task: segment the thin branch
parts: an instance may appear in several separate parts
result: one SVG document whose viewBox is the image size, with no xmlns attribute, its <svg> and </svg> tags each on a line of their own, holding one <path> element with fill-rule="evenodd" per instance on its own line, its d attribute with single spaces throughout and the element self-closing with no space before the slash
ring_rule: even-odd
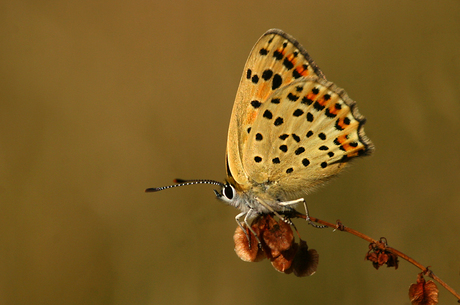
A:
<svg viewBox="0 0 460 305">
<path fill-rule="evenodd" d="M 407 255 L 396 249 L 385 245 L 385 250 L 390 252 L 407 261 L 415 266 L 421 270 L 425 274 L 430 277 L 441 285 L 452 294 L 456 297 L 460 304 L 460 295 L 452 288 L 441 279 L 437 276 L 429 269 Z M 310 221 L 332 228 L 338 230 L 347 232 L 367 241 L 370 243 L 375 244 L 382 242 L 373 239 L 366 235 L 362 233 L 345 226 L 339 221 L 335 224 L 330 223 L 326 221 L 314 217 L 310 217 Z M 296 217 L 306 219 L 306 216 L 300 213 L 295 213 L 292 218 Z M 385 241 L 386 244 L 386 238 Z"/>
</svg>

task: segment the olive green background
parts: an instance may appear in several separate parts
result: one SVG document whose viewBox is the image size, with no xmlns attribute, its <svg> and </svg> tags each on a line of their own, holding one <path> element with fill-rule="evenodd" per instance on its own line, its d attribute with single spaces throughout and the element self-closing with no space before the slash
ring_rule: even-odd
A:
<svg viewBox="0 0 460 305">
<path fill-rule="evenodd" d="M 383 267 L 377 271 L 364 258 L 369 244 L 347 233 L 315 229 L 299 220 L 295 223 L 311 248 L 319 250 L 320 262 L 316 275 L 304 279 L 276 272 L 267 261 L 245 264 L 232 251 L 236 210 L 215 200 L 211 186 L 188 187 L 145 195 L 144 188 L 172 183 L 173 177 L 225 179 L 224 158 L 228 122 L 243 66 L 254 43 L 268 28 L 280 28 L 299 39 L 329 79 L 345 89 L 368 120 L 365 131 L 377 147 L 374 156 L 357 160 L 350 169 L 326 186 L 307 198 L 312 215 L 331 222 L 337 220 L 374 238 L 386 237 L 391 245 L 427 265 L 452 286 L 460 291 L 460 2 L 456 0 L 432 1 L 170 1 L 16 1 L 1 1 L 0 7 L 0 304 L 409 304 L 408 286 L 416 280 L 418 269 L 402 260 L 397 271 Z M 441 304 L 454 303 L 456 299 L 441 288 Z"/>
</svg>

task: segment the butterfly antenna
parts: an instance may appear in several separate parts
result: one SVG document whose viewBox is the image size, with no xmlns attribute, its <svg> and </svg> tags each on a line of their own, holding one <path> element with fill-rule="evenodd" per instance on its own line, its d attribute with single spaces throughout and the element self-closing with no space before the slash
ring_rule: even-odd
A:
<svg viewBox="0 0 460 305">
<path fill-rule="evenodd" d="M 148 188 L 144 191 L 147 192 L 156 192 L 167 189 L 177 187 L 190 185 L 203 184 L 208 184 L 217 185 L 222 187 L 224 184 L 220 182 L 213 180 L 202 179 L 192 180 L 175 179 L 174 181 L 176 184 L 160 187 Z"/>
</svg>

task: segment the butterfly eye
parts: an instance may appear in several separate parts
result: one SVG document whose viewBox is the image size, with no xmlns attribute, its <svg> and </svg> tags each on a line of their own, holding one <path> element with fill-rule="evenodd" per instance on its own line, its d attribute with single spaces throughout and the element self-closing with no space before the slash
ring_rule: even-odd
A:
<svg viewBox="0 0 460 305">
<path fill-rule="evenodd" d="M 226 184 L 223 188 L 222 192 L 225 197 L 230 200 L 233 199 L 235 190 L 234 189 L 230 184 Z"/>
</svg>

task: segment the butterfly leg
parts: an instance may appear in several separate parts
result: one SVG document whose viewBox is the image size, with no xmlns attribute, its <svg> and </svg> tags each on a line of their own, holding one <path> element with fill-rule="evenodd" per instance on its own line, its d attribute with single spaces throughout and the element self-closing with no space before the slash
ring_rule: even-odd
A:
<svg viewBox="0 0 460 305">
<path fill-rule="evenodd" d="M 255 199 L 263 206 L 269 210 L 270 212 L 274 214 L 286 223 L 290 225 L 293 225 L 293 223 L 287 218 L 281 215 L 277 212 L 270 206 L 259 198 L 256 197 Z M 283 205 L 283 203 L 281 203 L 279 204 Z"/>
<path fill-rule="evenodd" d="M 253 234 L 258 242 L 259 246 L 260 247 L 261 247 L 261 243 L 256 233 L 248 222 L 249 217 L 253 214 L 252 213 L 253 210 L 252 209 L 247 212 L 243 212 L 239 214 L 235 217 L 235 219 L 240 228 L 242 229 L 245 234 L 248 241 L 249 250 L 251 247 L 250 237 L 247 231 L 243 226 L 240 220 L 241 217 L 245 215 L 244 220 L 243 220 L 247 227 Z"/>
<path fill-rule="evenodd" d="M 306 202 L 304 198 L 300 198 L 298 199 L 290 201 L 282 202 L 281 202 L 278 204 L 285 206 L 295 205 L 299 203 L 303 202 L 304 208 L 305 208 L 306 220 L 308 223 L 314 227 L 319 228 L 326 228 L 327 226 L 322 225 L 318 225 L 314 223 L 310 220 L 308 209 Z"/>
</svg>

